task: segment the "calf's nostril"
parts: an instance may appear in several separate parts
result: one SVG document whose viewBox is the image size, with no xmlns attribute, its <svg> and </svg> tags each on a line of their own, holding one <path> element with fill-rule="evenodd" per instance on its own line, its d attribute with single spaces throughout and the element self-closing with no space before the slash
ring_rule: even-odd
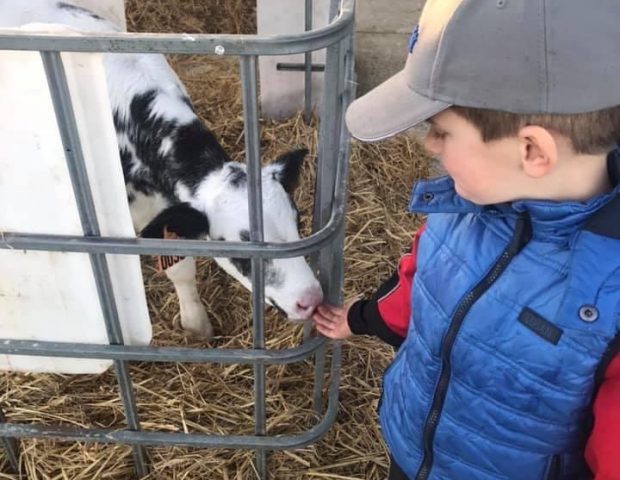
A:
<svg viewBox="0 0 620 480">
<path fill-rule="evenodd" d="M 306 305 L 298 301 L 296 305 L 299 310 L 305 310 L 303 311 L 310 309 L 315 307 L 311 305 Z"/>
</svg>

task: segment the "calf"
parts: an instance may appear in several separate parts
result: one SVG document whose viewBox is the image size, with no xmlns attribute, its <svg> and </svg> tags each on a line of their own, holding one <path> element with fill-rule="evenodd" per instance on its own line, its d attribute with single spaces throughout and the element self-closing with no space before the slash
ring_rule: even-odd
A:
<svg viewBox="0 0 620 480">
<path fill-rule="evenodd" d="M 158 54 L 104 54 L 103 59 L 129 204 L 135 229 L 145 237 L 163 237 L 165 230 L 182 237 L 232 241 L 249 241 L 248 185 L 245 165 L 231 161 L 215 137 L 200 121 L 182 84 L 163 56 Z M 268 242 L 288 242 L 298 240 L 298 212 L 292 199 L 306 150 L 294 150 L 283 155 L 262 169 L 262 188 L 264 239 Z M 265 262 L 265 294 L 267 302 L 285 313 L 289 319 L 308 319 L 323 297 L 321 288 L 311 269 L 302 257 L 270 260 Z M 17 26 L 32 22 L 60 23 L 79 30 L 100 32 L 119 31 L 118 27 L 89 11 L 64 1 L 50 0 L 0 0 L 0 26 Z M 197 290 L 194 258 L 187 257 L 166 270 L 179 298 L 182 328 L 207 339 L 212 335 L 212 328 Z M 230 258 L 216 258 L 217 264 L 251 290 L 250 259 Z"/>
</svg>

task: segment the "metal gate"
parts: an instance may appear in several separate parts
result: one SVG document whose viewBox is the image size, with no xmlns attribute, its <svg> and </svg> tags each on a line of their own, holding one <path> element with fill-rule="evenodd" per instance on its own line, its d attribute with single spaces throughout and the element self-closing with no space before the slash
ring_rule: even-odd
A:
<svg viewBox="0 0 620 480">
<path fill-rule="evenodd" d="M 264 314 L 264 260 L 309 255 L 314 266 L 318 269 L 326 300 L 332 303 L 340 302 L 343 274 L 343 244 L 349 138 L 344 125 L 344 111 L 354 95 L 353 43 L 354 0 L 332 0 L 330 6 L 330 24 L 323 28 L 295 35 L 263 37 L 252 35 L 194 35 L 190 37 L 176 34 L 89 34 L 79 37 L 60 35 L 0 35 L 0 50 L 20 50 L 39 51 L 42 57 L 82 225 L 85 236 L 30 234 L 22 232 L 1 232 L 0 248 L 88 253 L 90 259 L 110 345 L 0 339 L 0 354 L 7 354 L 112 360 L 128 429 L 91 429 L 6 422 L 5 414 L 0 408 L 0 438 L 11 467 L 18 470 L 18 438 L 33 437 L 132 445 L 136 472 L 141 477 L 148 473 L 146 446 L 178 446 L 252 449 L 256 450 L 256 468 L 261 478 L 267 478 L 266 454 L 269 450 L 292 449 L 312 443 L 324 434 L 334 422 L 337 413 L 340 359 L 340 345 L 332 343 L 331 368 L 327 407 L 323 409 L 321 403 L 326 354 L 328 343 L 324 337 L 311 337 L 306 327 L 303 345 L 285 350 L 265 349 Z M 239 56 L 242 85 L 245 143 L 249 182 L 250 242 L 216 242 L 105 237 L 100 234 L 64 70 L 60 56 L 61 52 L 171 53 Z M 250 258 L 252 270 L 253 349 L 204 349 L 124 345 L 105 254 L 144 254 Z M 312 234 L 298 241 L 280 244 L 263 242 L 256 62 L 258 55 L 278 55 L 308 52 L 324 48 L 326 52 Z M 137 412 L 128 364 L 132 361 L 249 364 L 254 366 L 255 418 L 255 435 L 220 435 L 142 431 Z M 299 362 L 313 356 L 315 360 L 314 407 L 323 417 L 315 426 L 301 434 L 266 436 L 265 383 L 265 365 Z M 305 71 L 307 100 L 311 67 L 307 53 L 306 64 L 299 68 Z"/>
</svg>

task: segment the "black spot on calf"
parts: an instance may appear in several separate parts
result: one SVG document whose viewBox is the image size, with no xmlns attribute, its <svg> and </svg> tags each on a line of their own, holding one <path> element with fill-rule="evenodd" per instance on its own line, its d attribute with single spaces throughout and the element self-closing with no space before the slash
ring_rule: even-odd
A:
<svg viewBox="0 0 620 480">
<path fill-rule="evenodd" d="M 71 4 L 63 2 L 58 2 L 56 6 L 60 9 L 71 11 L 78 13 L 85 14 L 95 19 L 99 20 L 103 20 L 103 18 L 96 14 L 85 8 L 81 7 Z"/>
<path fill-rule="evenodd" d="M 234 267 L 245 277 L 249 277 L 251 273 L 251 260 L 248 258 L 229 258 Z"/>
<path fill-rule="evenodd" d="M 243 168 L 232 163 L 229 165 L 230 173 L 228 179 L 230 185 L 236 188 L 243 186 L 247 183 L 247 174 Z"/>
<path fill-rule="evenodd" d="M 203 126 L 201 121 L 197 119 L 189 124 L 179 126 L 176 131 L 174 137 L 175 154 L 174 152 L 175 169 L 178 173 L 180 180 L 193 189 L 212 171 L 222 167 L 224 163 L 230 161 L 230 159 L 213 134 Z"/>
<path fill-rule="evenodd" d="M 164 228 L 176 234 L 180 237 L 187 239 L 197 239 L 205 237 L 209 231 L 209 225 L 208 218 L 201 212 L 193 208 L 186 203 L 181 203 L 168 208 L 159 213 L 141 232 L 142 238 L 164 238 Z"/>
<path fill-rule="evenodd" d="M 134 185 L 141 192 L 158 192 L 171 203 L 179 203 L 175 188 L 180 181 L 193 192 L 206 176 L 211 172 L 222 167 L 229 158 L 213 134 L 201 122 L 197 117 L 188 123 L 180 124 L 177 120 L 166 118 L 153 114 L 153 105 L 158 99 L 158 95 L 171 95 L 152 89 L 134 96 L 129 106 L 129 114 L 126 118 L 115 111 L 114 120 L 116 129 L 123 141 L 129 142 L 133 151 L 129 151 L 125 146 L 120 151 L 126 183 Z M 189 101 L 185 96 L 179 96 L 178 100 L 181 104 Z M 161 149 L 163 141 L 170 143 L 169 148 Z"/>
</svg>

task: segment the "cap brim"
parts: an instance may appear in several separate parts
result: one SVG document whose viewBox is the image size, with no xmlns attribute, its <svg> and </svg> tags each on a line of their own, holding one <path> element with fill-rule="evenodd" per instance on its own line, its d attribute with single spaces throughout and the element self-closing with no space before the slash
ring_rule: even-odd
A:
<svg viewBox="0 0 620 480">
<path fill-rule="evenodd" d="M 346 121 L 347 127 L 352 136 L 362 141 L 371 142 L 382 140 L 408 129 L 442 111 L 452 106 L 447 103 L 430 99 L 412 90 L 408 85 L 403 70 L 363 96 L 351 103 L 346 113 Z"/>
</svg>

